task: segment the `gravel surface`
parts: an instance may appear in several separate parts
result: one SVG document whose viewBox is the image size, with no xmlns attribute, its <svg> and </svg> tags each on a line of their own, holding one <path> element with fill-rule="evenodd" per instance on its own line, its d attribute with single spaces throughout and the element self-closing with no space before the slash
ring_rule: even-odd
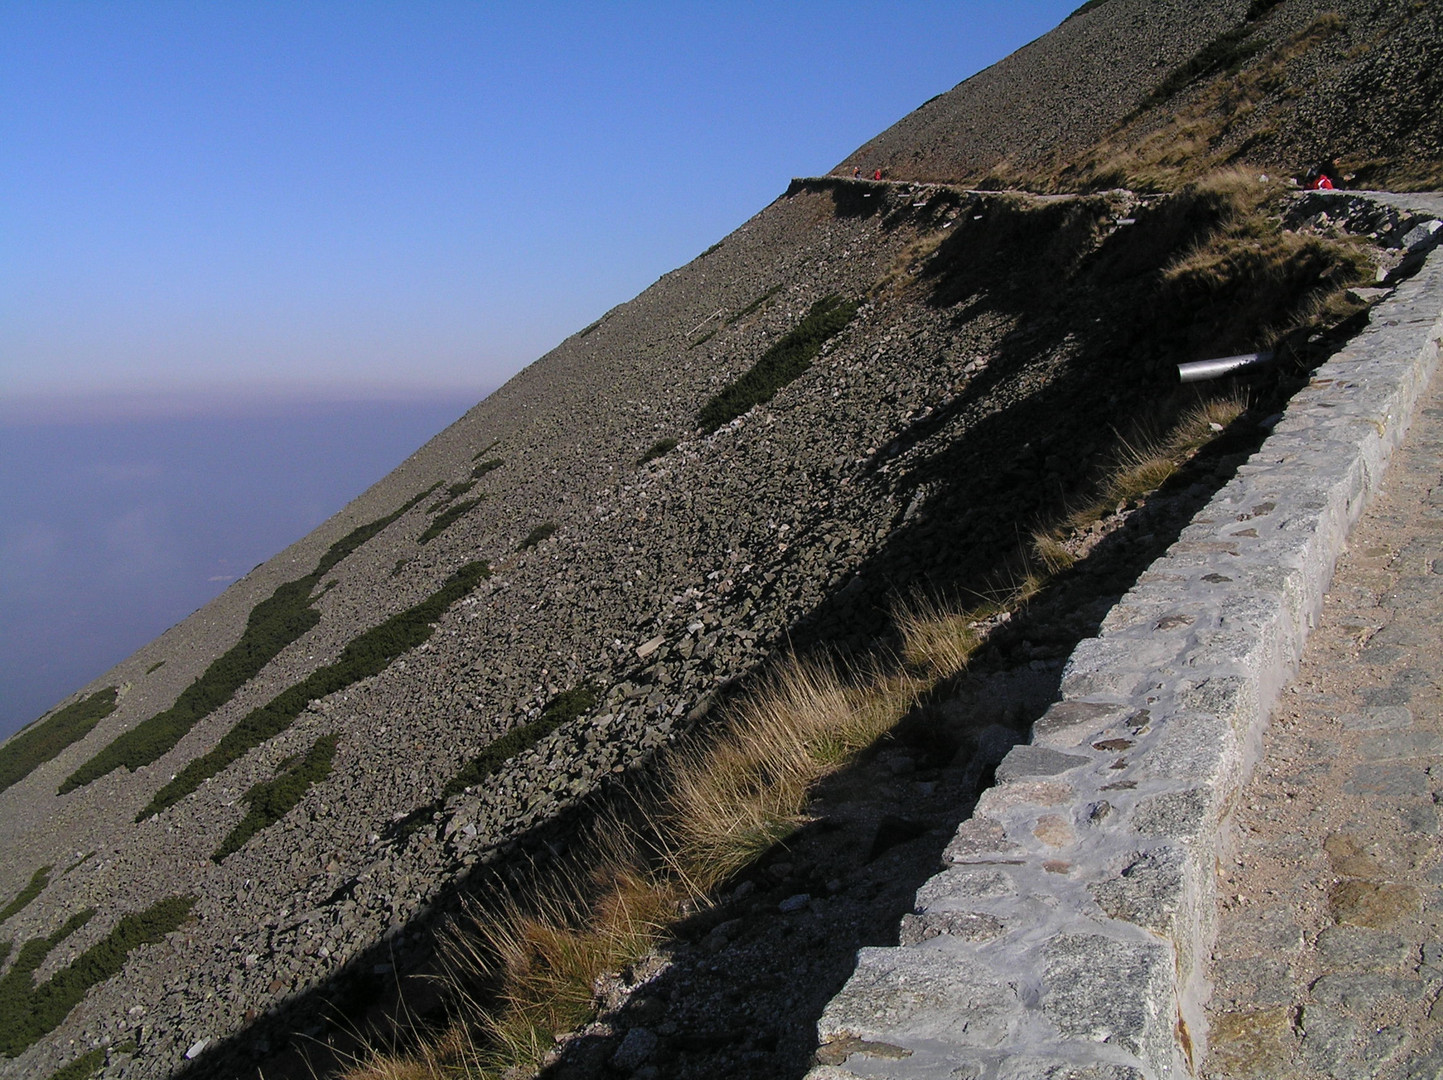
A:
<svg viewBox="0 0 1443 1080">
<path fill-rule="evenodd" d="M 1239 805 L 1236 849 L 1220 865 L 1219 939 L 1213 956 L 1210 1054 L 1203 1074 L 1215 1080 L 1272 1077 L 1417 1080 L 1443 1075 L 1443 1019 L 1436 1004 L 1443 986 L 1443 862 L 1440 858 L 1438 801 L 1443 795 L 1443 395 L 1443 379 L 1435 378 L 1411 430 L 1389 466 L 1386 490 L 1355 527 L 1296 679 L 1286 692 L 1265 740 L 1262 760 Z"/>
</svg>

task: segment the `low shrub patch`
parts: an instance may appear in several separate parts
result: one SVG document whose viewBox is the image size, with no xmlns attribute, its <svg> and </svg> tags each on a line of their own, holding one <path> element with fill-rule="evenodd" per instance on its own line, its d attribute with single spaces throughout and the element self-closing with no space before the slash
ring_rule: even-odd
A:
<svg viewBox="0 0 1443 1080">
<path fill-rule="evenodd" d="M 656 441 L 638 460 L 638 465 L 646 464 L 665 455 L 678 445 L 678 440 L 674 438 L 667 438 Z"/>
<path fill-rule="evenodd" d="M 60 784 L 59 795 L 85 785 L 121 766 L 131 771 L 153 762 L 174 747 L 199 721 L 229 700 L 240 687 L 256 675 L 268 662 L 319 622 L 321 614 L 311 605 L 315 588 L 323 577 L 343 559 L 438 489 L 439 482 L 413 498 L 392 514 L 358 527 L 328 547 L 312 574 L 282 585 L 253 609 L 239 641 L 217 659 L 180 695 L 171 707 L 143 721 L 111 742 Z"/>
<path fill-rule="evenodd" d="M 87 735 L 101 720 L 116 709 L 118 688 L 109 687 L 62 708 L 49 717 L 14 736 L 0 748 L 0 792 L 28 776 L 34 769 L 51 760 L 73 743 Z"/>
<path fill-rule="evenodd" d="M 468 594 L 490 572 L 486 563 L 477 561 L 463 566 L 426 600 L 395 615 L 350 642 L 335 662 L 323 667 L 242 718 L 220 741 L 215 749 L 189 763 L 175 778 L 162 787 L 136 818 L 137 822 L 175 803 L 255 747 L 287 729 L 311 701 L 326 696 L 385 669 L 397 656 L 427 641 L 434 631 L 435 623 L 450 605 Z"/>
<path fill-rule="evenodd" d="M 40 986 L 34 984 L 33 975 L 53 949 L 92 918 L 94 910 L 81 911 L 53 934 L 26 942 L 9 971 L 0 980 L 0 1013 L 7 1021 L 0 1033 L 0 1055 L 14 1057 L 59 1025 L 90 988 L 119 972 L 130 952 L 142 944 L 157 942 L 184 923 L 197 899 L 191 895 L 164 899 L 141 912 L 124 915 L 113 930 Z"/>
<path fill-rule="evenodd" d="M 554 534 L 558 527 L 554 522 L 546 522 L 532 529 L 522 541 L 518 547 L 518 551 L 524 551 L 534 547 Z"/>
<path fill-rule="evenodd" d="M 463 501 L 454 505 L 436 517 L 418 537 L 418 543 L 425 544 L 437 536 L 452 524 L 468 513 L 484 500 L 484 495 L 476 498 Z"/>
<path fill-rule="evenodd" d="M 334 733 L 319 738 L 300 760 L 283 763 L 272 780 L 255 784 L 241 797 L 249 806 L 248 812 L 229 834 L 211 857 L 217 863 L 241 847 L 255 834 L 281 818 L 298 804 L 310 787 L 330 774 L 335 750 L 339 736 Z"/>
<path fill-rule="evenodd" d="M 698 414 L 697 424 L 707 432 L 711 432 L 760 403 L 768 401 L 782 388 L 805 372 L 825 342 L 845 328 L 855 315 L 859 304 L 832 294 L 816 302 L 799 324 L 766 350 L 753 367 L 710 399 Z"/>
<path fill-rule="evenodd" d="M 1252 30 L 1251 26 L 1243 25 L 1223 33 L 1206 45 L 1189 59 L 1169 73 L 1159 85 L 1150 92 L 1146 104 L 1155 104 L 1171 98 L 1197 80 L 1208 76 L 1236 71 L 1248 60 L 1266 47 L 1266 42 L 1259 39 L 1251 39 Z"/>
<path fill-rule="evenodd" d="M 459 482 L 449 485 L 441 497 L 427 509 L 427 513 L 435 514 L 455 499 L 471 490 L 475 485 L 474 479 Z"/>
<path fill-rule="evenodd" d="M 165 665 L 166 660 L 162 659 L 154 663 L 147 668 L 145 674 L 148 675 L 153 673 Z"/>
<path fill-rule="evenodd" d="M 480 462 L 473 467 L 471 474 L 473 479 L 479 479 L 503 465 L 503 460 L 499 458 L 494 458 Z"/>
<path fill-rule="evenodd" d="M 726 325 L 732 325 L 758 309 L 782 289 L 784 285 L 780 283 L 767 290 L 743 308 L 727 319 Z"/>
<path fill-rule="evenodd" d="M 442 793 L 443 799 L 476 785 L 510 759 L 530 747 L 562 725 L 577 718 L 593 707 L 598 699 L 597 689 L 587 683 L 557 695 L 547 704 L 538 718 L 514 728 L 490 744 L 447 783 Z"/>
<path fill-rule="evenodd" d="M 24 908 L 40 894 L 49 882 L 49 875 L 54 866 L 46 865 L 36 871 L 29 882 L 21 891 L 0 913 L 0 922 L 4 921 Z"/>
<path fill-rule="evenodd" d="M 90 1051 L 64 1066 L 51 1075 L 49 1080 L 86 1080 L 104 1064 L 106 1059 L 106 1049 L 102 1047 Z"/>
</svg>

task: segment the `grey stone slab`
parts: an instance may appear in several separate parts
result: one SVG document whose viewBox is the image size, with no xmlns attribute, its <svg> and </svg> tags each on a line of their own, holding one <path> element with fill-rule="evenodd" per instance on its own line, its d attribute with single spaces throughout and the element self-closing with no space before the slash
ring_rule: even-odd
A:
<svg viewBox="0 0 1443 1080">
<path fill-rule="evenodd" d="M 1423 986 L 1420 981 L 1370 972 L 1360 973 L 1331 973 L 1319 978 L 1311 988 L 1312 995 L 1319 1003 L 1355 1013 L 1363 1013 L 1379 1007 L 1387 997 L 1417 1000 Z"/>
<path fill-rule="evenodd" d="M 1385 761 L 1437 756 L 1443 752 L 1443 737 L 1429 732 L 1405 731 L 1386 731 L 1366 739 L 1359 748 L 1364 759 L 1371 761 Z"/>
<path fill-rule="evenodd" d="M 1412 710 L 1405 705 L 1367 707 L 1355 713 L 1344 714 L 1338 718 L 1346 730 L 1363 731 L 1401 730 L 1413 727 L 1414 717 Z"/>
<path fill-rule="evenodd" d="M 857 968 L 840 993 L 827 1005 L 817 1027 L 823 1043 L 847 1036 L 907 1047 L 909 1040 L 932 1040 L 965 1047 L 993 1048 L 1003 1045 L 1023 1008 L 1015 987 L 976 962 L 969 962 L 952 950 L 932 947 L 949 939 L 937 939 L 924 945 L 905 949 L 865 948 L 859 951 Z"/>
<path fill-rule="evenodd" d="M 1300 1046 L 1300 1056 L 1306 1064 L 1328 1075 L 1343 1076 L 1343 1067 L 1360 1041 L 1361 1026 L 1359 1022 L 1334 1008 L 1310 1004 L 1300 1012 L 1303 1035 Z"/>
<path fill-rule="evenodd" d="M 1319 958 L 1329 967 L 1380 970 L 1398 967 L 1415 959 L 1419 948 L 1418 943 L 1409 941 L 1393 933 L 1365 927 L 1339 925 L 1326 928 L 1318 937 L 1317 948 Z"/>
<path fill-rule="evenodd" d="M 1053 705 L 1033 724 L 1033 741 L 1035 745 L 1074 745 L 1092 732 L 1105 727 L 1134 710 L 1130 707 L 1111 703 L 1099 703 L 1079 701 L 1064 701 Z"/>
<path fill-rule="evenodd" d="M 1433 836 L 1440 835 L 1440 820 L 1438 812 L 1431 803 L 1419 803 L 1400 807 L 1400 822 L 1405 832 Z"/>
<path fill-rule="evenodd" d="M 996 776 L 999 782 L 1026 778 L 1055 776 L 1091 763 L 1091 759 L 1077 755 L 1064 753 L 1044 747 L 1029 745 L 1020 745 L 1012 748 L 996 769 Z"/>
<path fill-rule="evenodd" d="M 1416 766 L 1391 763 L 1357 765 L 1343 785 L 1344 792 L 1348 794 L 1388 797 L 1400 797 L 1424 795 L 1429 789 L 1427 772 Z"/>
<path fill-rule="evenodd" d="M 1082 1064 L 1075 1061 L 1066 1061 L 1053 1057 L 1019 1056 L 1005 1060 L 997 1074 L 998 1080 L 1146 1080 L 1146 1073 L 1132 1065 L 1109 1063 L 1094 1063 Z"/>
<path fill-rule="evenodd" d="M 1211 803 L 1211 793 L 1205 788 L 1194 788 L 1182 791 L 1168 792 L 1140 800 L 1132 815 L 1131 824 L 1137 833 L 1182 838 L 1191 838 L 1197 835 L 1205 823 Z"/>
<path fill-rule="evenodd" d="M 1060 934 L 1045 946 L 1044 985 L 1041 1000 L 1043 1011 L 1065 1037 L 1117 1045 L 1134 1054 L 1157 1061 L 1166 1059 L 1172 1040 L 1173 1019 L 1167 1007 L 1170 1001 L 1174 960 L 1171 950 L 1158 941 L 1124 941 L 1100 935 Z"/>
<path fill-rule="evenodd" d="M 1293 1001 L 1296 986 L 1293 966 L 1286 960 L 1274 957 L 1232 958 L 1216 962 L 1213 969 L 1219 995 L 1230 997 L 1229 988 L 1245 988 L 1248 1006 L 1286 1005 Z"/>
<path fill-rule="evenodd" d="M 1161 848 L 1136 853 L 1116 875 L 1103 881 L 1090 884 L 1087 889 L 1101 908 L 1111 918 L 1125 920 L 1162 935 L 1171 934 L 1184 894 L 1184 860 L 1181 852 L 1171 848 Z"/>
<path fill-rule="evenodd" d="M 954 866 L 928 879 L 916 893 L 916 911 L 970 911 L 979 901 L 1018 896 L 1019 890 L 1016 882 L 1006 868 L 982 865 Z"/>
<path fill-rule="evenodd" d="M 1263 905 L 1259 904 L 1233 913 L 1229 920 L 1227 940 L 1233 945 L 1238 955 L 1250 958 L 1261 956 L 1275 956 L 1297 952 L 1303 946 L 1303 929 L 1294 918 L 1290 908 L 1279 905 Z"/>
<path fill-rule="evenodd" d="M 1443 1080 L 1443 1035 L 1435 1035 L 1428 1044 L 1414 1049 L 1413 1053 L 1386 1074 L 1389 1080 Z"/>
</svg>

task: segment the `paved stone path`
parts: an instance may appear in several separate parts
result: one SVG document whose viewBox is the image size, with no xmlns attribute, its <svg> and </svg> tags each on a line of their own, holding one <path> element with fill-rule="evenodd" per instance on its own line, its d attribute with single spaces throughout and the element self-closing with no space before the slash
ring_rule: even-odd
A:
<svg viewBox="0 0 1443 1080">
<path fill-rule="evenodd" d="M 1236 847 L 1219 858 L 1219 938 L 1212 954 L 1209 1054 L 1202 1072 L 1208 1079 L 1443 1078 L 1443 860 L 1438 803 L 1443 797 L 1443 380 L 1440 373 L 1427 391 L 1405 442 L 1392 459 L 1381 495 L 1354 528 L 1294 683 L 1284 692 L 1264 741 L 1263 756 L 1237 807 Z"/>
</svg>

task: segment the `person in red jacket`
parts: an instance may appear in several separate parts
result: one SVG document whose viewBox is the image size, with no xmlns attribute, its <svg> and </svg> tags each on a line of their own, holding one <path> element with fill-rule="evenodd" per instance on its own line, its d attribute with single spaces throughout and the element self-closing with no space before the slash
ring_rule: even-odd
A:
<svg viewBox="0 0 1443 1080">
<path fill-rule="evenodd" d="M 1337 186 L 1337 178 L 1339 174 L 1335 160 L 1331 158 L 1308 170 L 1304 177 L 1305 187 L 1309 190 L 1335 190 Z"/>
<path fill-rule="evenodd" d="M 882 168 L 877 168 L 874 173 L 873 179 L 876 181 L 880 181 L 882 178 Z"/>
</svg>

